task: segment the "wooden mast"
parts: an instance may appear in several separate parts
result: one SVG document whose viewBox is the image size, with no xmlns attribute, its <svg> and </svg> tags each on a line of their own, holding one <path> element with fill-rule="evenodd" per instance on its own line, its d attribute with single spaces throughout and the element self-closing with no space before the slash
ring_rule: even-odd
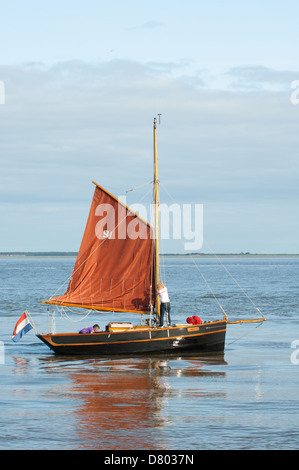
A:
<svg viewBox="0 0 299 470">
<path fill-rule="evenodd" d="M 154 195 L 155 217 L 155 282 L 156 286 L 155 287 L 155 291 L 157 291 L 157 287 L 159 283 L 159 191 L 158 168 L 157 146 L 156 125 L 157 122 L 155 117 L 154 119 Z M 157 316 L 161 315 L 160 314 L 160 307 L 159 296 L 160 295 L 156 294 L 156 308 Z"/>
</svg>

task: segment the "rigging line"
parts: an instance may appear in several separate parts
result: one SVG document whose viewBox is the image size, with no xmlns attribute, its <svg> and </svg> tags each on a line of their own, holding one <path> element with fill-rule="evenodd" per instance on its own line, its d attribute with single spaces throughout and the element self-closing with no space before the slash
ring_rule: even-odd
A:
<svg viewBox="0 0 299 470">
<path fill-rule="evenodd" d="M 153 183 L 153 181 L 149 181 L 151 182 L 148 182 L 144 184 L 139 186 L 125 191 L 125 193 L 127 193 L 135 191 L 141 188 L 151 184 Z"/>
<path fill-rule="evenodd" d="M 165 186 L 160 182 L 160 184 L 163 189 L 167 194 L 174 202 L 174 203 L 178 204 L 176 200 L 174 198 L 169 192 Z"/>
<path fill-rule="evenodd" d="M 62 307 L 64 310 L 68 310 L 70 312 L 75 315 L 79 315 L 82 316 L 82 313 L 78 312 L 77 312 L 71 307 L 66 306 L 62 306 Z M 92 311 L 92 309 L 89 309 L 89 313 L 93 312 Z M 58 307 L 57 304 L 56 307 Z"/>
<path fill-rule="evenodd" d="M 165 261 L 165 257 L 163 256 L 164 248 L 164 239 L 163 241 L 161 236 L 160 241 L 160 246 L 161 248 L 159 256 L 159 262 L 160 276 L 160 280 L 165 284 L 167 284 L 166 277 Z"/>
<path fill-rule="evenodd" d="M 221 260 L 213 251 L 207 242 L 205 241 L 204 243 L 206 244 L 212 254 L 216 257 L 218 261 L 229 275 L 240 289 L 243 293 L 249 300 L 255 308 L 261 315 L 264 319 L 265 317 L 265 316 L 248 295 L 246 292 L 234 277 L 227 268 L 221 261 Z M 164 190 L 165 190 L 169 197 L 171 197 L 176 204 L 176 200 L 174 198 L 168 191 L 165 187 L 166 186 L 162 185 Z"/>
<path fill-rule="evenodd" d="M 239 337 L 234 340 L 233 340 L 229 343 L 226 345 L 228 346 L 234 343 L 247 336 L 251 333 L 251 329 L 248 329 L 250 330 L 246 333 L 245 333 Z M 263 324 L 261 321 L 260 323 L 257 323 L 259 324 L 253 327 L 256 328 L 257 328 Z"/>
<path fill-rule="evenodd" d="M 84 317 L 77 320 L 72 319 L 66 312 L 63 306 L 61 309 L 62 314 L 66 316 L 70 321 L 74 322 L 78 322 L 83 320 L 92 313 L 92 309 L 91 311 L 90 309 Z"/>
<path fill-rule="evenodd" d="M 218 304 L 225 317 L 226 319 L 227 317 L 226 312 L 225 312 L 218 299 L 212 290 L 209 284 L 200 270 L 192 255 L 193 254 L 189 254 L 191 257 L 195 265 L 195 266 L 201 275 L 203 279 L 208 287 L 211 293 Z"/>
<path fill-rule="evenodd" d="M 101 246 L 106 240 L 107 239 L 103 239 L 99 244 L 89 255 L 86 259 L 82 261 L 82 262 L 75 271 L 73 271 L 71 275 L 58 287 L 55 292 L 50 299 L 54 297 L 65 284 L 72 279 L 73 276 L 87 261 Z M 116 226 L 112 231 L 113 232 L 117 231 L 116 230 L 122 222 L 126 219 L 127 215 L 127 208 L 126 210 L 126 214 L 123 219 L 119 221 L 119 222 Z M 147 195 L 151 190 L 151 188 L 146 194 L 141 197 L 137 203 L 140 203 Z"/>
<path fill-rule="evenodd" d="M 264 319 L 265 317 L 265 316 L 261 311 L 255 304 L 253 301 L 242 287 L 230 272 L 222 262 L 220 258 L 216 255 L 206 241 L 205 243 L 208 247 L 210 251 L 217 259 L 227 273 L 233 280 L 243 293 L 248 299 L 256 309 L 261 315 Z"/>
</svg>

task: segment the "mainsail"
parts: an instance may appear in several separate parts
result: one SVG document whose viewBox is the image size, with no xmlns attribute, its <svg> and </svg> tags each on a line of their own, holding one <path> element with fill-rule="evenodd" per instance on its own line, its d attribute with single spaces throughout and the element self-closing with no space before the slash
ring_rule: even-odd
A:
<svg viewBox="0 0 299 470">
<path fill-rule="evenodd" d="M 67 290 L 64 295 L 54 297 L 44 303 L 85 308 L 106 311 L 149 312 L 154 305 L 156 296 L 154 277 L 154 237 L 152 227 L 124 204 L 96 183 L 96 186 L 84 234 L 71 278 Z"/>
</svg>

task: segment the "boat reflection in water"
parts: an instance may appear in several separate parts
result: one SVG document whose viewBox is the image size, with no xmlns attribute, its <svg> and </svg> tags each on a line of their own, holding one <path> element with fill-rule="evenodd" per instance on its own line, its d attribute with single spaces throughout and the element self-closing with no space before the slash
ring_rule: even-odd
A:
<svg viewBox="0 0 299 470">
<path fill-rule="evenodd" d="M 188 403 L 188 413 L 190 414 L 190 398 L 200 399 L 200 388 L 197 380 L 196 388 L 192 379 L 196 379 L 213 375 L 225 375 L 225 373 L 208 365 L 225 364 L 223 356 L 206 359 L 203 363 L 199 358 L 194 357 L 182 358 L 161 357 L 157 358 L 129 358 L 99 359 L 75 358 L 67 363 L 65 371 L 66 377 L 71 381 L 68 387 L 68 394 L 76 400 L 71 414 L 77 436 L 78 448 L 85 449 L 110 449 L 161 450 L 169 448 L 167 442 L 163 441 L 163 429 L 172 424 L 172 416 L 169 412 L 169 404 L 175 405 L 176 401 L 186 398 Z M 51 365 L 48 370 L 58 367 L 61 373 L 62 359 L 56 356 L 52 356 L 46 359 Z M 173 387 L 172 383 L 180 378 L 180 393 L 178 393 L 178 383 Z"/>
</svg>

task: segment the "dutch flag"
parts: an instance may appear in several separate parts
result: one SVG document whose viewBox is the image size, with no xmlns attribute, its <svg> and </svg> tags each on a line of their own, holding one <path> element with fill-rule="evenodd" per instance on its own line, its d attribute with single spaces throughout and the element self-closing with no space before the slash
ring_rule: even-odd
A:
<svg viewBox="0 0 299 470">
<path fill-rule="evenodd" d="M 26 314 L 26 312 L 24 312 L 16 324 L 13 333 L 12 338 L 11 338 L 14 342 L 18 342 L 21 338 L 24 335 L 33 328 Z"/>
</svg>

